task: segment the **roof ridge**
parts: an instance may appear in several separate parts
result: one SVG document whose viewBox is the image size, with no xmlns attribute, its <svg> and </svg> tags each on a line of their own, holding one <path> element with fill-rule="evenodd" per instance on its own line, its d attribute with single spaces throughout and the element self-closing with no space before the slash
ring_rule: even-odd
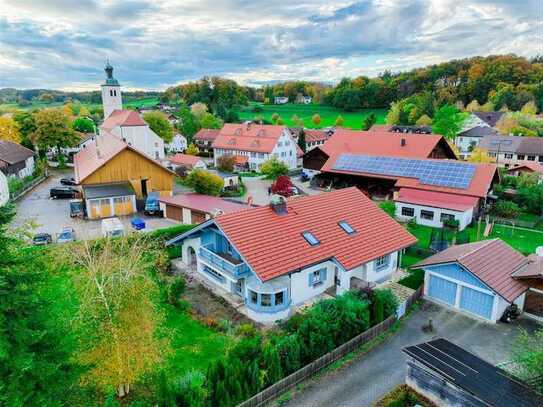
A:
<svg viewBox="0 0 543 407">
<path fill-rule="evenodd" d="M 474 245 L 482 242 L 484 243 L 474 248 L 470 251 L 461 255 L 457 258 L 457 262 L 464 258 L 478 251 L 492 243 L 501 239 L 497 238 L 493 238 L 495 239 L 489 239 L 477 242 L 473 242 Z"/>
</svg>

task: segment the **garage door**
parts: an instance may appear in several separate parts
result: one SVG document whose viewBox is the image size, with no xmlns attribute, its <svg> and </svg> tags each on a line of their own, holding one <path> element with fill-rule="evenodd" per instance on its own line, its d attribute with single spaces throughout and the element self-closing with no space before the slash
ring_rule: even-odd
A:
<svg viewBox="0 0 543 407">
<path fill-rule="evenodd" d="M 174 207 L 176 206 L 167 205 L 166 208 L 166 217 L 170 219 L 176 220 L 181 222 L 182 220 L 182 208 Z"/>
<path fill-rule="evenodd" d="M 444 302 L 451 305 L 455 305 L 455 300 L 456 294 L 457 284 L 430 274 L 429 281 L 428 296 Z"/>
<path fill-rule="evenodd" d="M 460 302 L 460 308 L 487 319 L 491 318 L 494 296 L 487 294 L 481 292 L 467 287 L 462 287 L 461 297 Z"/>
</svg>

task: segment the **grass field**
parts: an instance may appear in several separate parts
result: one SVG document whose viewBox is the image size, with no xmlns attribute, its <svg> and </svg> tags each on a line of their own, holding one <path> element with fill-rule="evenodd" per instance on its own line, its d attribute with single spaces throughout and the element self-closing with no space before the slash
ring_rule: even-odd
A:
<svg viewBox="0 0 543 407">
<path fill-rule="evenodd" d="M 308 105 L 298 104 L 272 105 L 253 104 L 241 107 L 237 111 L 241 120 L 252 120 L 255 116 L 262 115 L 265 120 L 271 121 L 271 117 L 275 113 L 279 114 L 287 126 L 294 126 L 292 119 L 295 114 L 304 121 L 304 125 L 309 128 L 316 128 L 312 122 L 311 119 L 314 114 L 319 114 L 321 118 L 321 122 L 318 128 L 333 126 L 337 117 L 340 115 L 344 118 L 344 128 L 360 129 L 364 119 L 372 113 L 376 115 L 378 125 L 385 123 L 387 109 L 364 109 L 357 112 L 347 112 L 328 106 L 313 104 Z M 253 111 L 254 107 L 258 105 L 264 110 L 258 113 Z"/>
<path fill-rule="evenodd" d="M 0 110 L 8 111 L 11 110 L 31 110 L 36 109 L 51 108 L 63 106 L 64 103 L 58 102 L 50 103 L 46 103 L 37 101 L 33 101 L 30 105 L 22 107 L 15 103 L 11 104 L 0 104 Z M 149 107 L 155 106 L 159 102 L 158 98 L 154 97 L 150 97 L 134 100 L 124 100 L 123 105 L 125 108 L 128 107 L 136 108 Z M 82 105 L 90 109 L 91 108 L 101 107 L 103 105 L 101 103 L 97 103 L 93 104 L 89 103 L 82 103 Z"/>
</svg>

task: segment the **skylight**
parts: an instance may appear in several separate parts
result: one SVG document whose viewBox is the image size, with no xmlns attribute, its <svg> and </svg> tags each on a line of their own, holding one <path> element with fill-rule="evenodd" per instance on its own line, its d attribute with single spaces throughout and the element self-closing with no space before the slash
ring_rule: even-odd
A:
<svg viewBox="0 0 543 407">
<path fill-rule="evenodd" d="M 319 244 L 321 242 L 310 232 L 303 232 L 302 235 L 307 242 L 312 246 L 315 246 Z"/>
<path fill-rule="evenodd" d="M 342 221 L 337 224 L 348 234 L 352 234 L 356 232 L 351 226 L 350 224 L 345 221 Z"/>
</svg>

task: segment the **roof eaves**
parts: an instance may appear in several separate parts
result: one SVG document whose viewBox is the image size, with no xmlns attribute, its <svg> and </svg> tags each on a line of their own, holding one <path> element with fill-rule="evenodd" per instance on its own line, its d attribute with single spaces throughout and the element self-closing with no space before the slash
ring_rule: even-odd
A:
<svg viewBox="0 0 543 407">
<path fill-rule="evenodd" d="M 165 246 L 171 246 L 176 244 L 180 241 L 184 239 L 192 234 L 201 230 L 206 227 L 211 225 L 215 223 L 215 219 L 210 219 L 206 221 L 187 231 L 169 240 L 165 243 Z"/>
</svg>

